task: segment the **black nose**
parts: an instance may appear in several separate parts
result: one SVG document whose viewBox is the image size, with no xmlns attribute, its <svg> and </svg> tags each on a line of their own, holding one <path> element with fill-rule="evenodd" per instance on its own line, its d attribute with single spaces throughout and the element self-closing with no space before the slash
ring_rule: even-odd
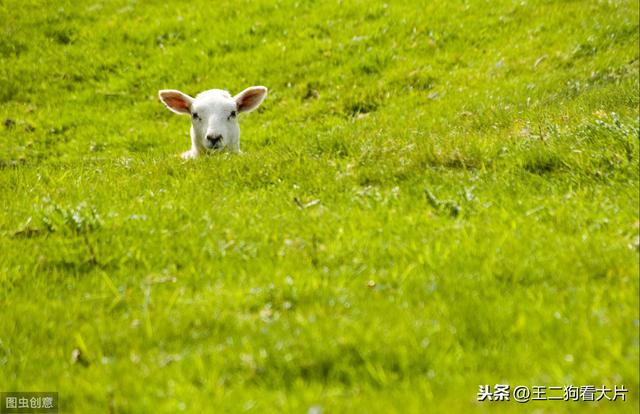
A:
<svg viewBox="0 0 640 414">
<path fill-rule="evenodd" d="M 222 140 L 222 135 L 216 134 L 218 135 L 216 135 L 211 134 L 206 136 L 206 139 L 212 143 L 214 145 L 218 143 Z"/>
</svg>

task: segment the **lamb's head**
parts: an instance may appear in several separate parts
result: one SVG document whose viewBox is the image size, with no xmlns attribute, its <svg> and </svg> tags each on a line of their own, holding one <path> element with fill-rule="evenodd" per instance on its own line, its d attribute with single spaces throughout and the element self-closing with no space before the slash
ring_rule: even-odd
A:
<svg viewBox="0 0 640 414">
<path fill-rule="evenodd" d="M 252 111 L 260 105 L 266 96 L 267 88 L 260 86 L 253 86 L 232 97 L 227 91 L 214 89 L 200 93 L 194 98 L 177 90 L 163 90 L 159 91 L 160 100 L 174 113 L 190 115 L 192 124 L 191 129 L 192 149 L 185 156 L 194 157 L 204 152 L 227 149 L 233 152 L 240 152 L 239 141 L 240 131 L 237 117 L 239 113 Z"/>
</svg>

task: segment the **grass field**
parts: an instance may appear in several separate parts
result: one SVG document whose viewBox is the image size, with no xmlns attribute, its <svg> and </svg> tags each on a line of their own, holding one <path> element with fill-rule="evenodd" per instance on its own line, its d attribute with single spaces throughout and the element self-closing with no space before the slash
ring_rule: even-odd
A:
<svg viewBox="0 0 640 414">
<path fill-rule="evenodd" d="M 296 413 L 483 412 L 639 412 L 639 1 L 391 1 L 386 4 L 362 1 L 0 1 L 0 302 L 0 391 L 58 391 L 63 413 L 292 412 Z M 267 85 L 270 95 L 257 112 L 241 116 L 242 155 L 218 154 L 186 162 L 176 156 L 190 147 L 187 118 L 171 114 L 157 99 L 158 89 L 178 89 L 191 94 L 215 87 L 236 93 L 251 85 Z M 626 386 L 627 402 L 477 402 L 479 384 Z"/>
</svg>

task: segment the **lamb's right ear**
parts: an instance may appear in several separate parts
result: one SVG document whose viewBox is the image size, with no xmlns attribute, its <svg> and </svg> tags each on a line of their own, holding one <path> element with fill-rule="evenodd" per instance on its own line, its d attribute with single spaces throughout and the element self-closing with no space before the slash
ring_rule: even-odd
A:
<svg viewBox="0 0 640 414">
<path fill-rule="evenodd" d="M 265 98 L 267 94 L 267 88 L 263 86 L 253 86 L 247 88 L 234 97 L 239 112 L 249 112 L 254 110 L 262 103 Z"/>
<path fill-rule="evenodd" d="M 177 90 L 159 90 L 159 96 L 160 100 L 172 111 L 178 114 L 191 114 L 191 106 L 194 100 L 193 98 Z"/>
</svg>

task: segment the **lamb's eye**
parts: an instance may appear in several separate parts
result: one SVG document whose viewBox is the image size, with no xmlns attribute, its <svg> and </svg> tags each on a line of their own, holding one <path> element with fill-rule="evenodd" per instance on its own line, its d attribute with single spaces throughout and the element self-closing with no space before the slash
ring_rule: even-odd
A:
<svg viewBox="0 0 640 414">
<path fill-rule="evenodd" d="M 193 115 L 192 116 L 193 120 L 200 120 L 200 119 L 199 115 L 195 112 L 191 114 Z"/>
<path fill-rule="evenodd" d="M 228 119 L 235 118 L 237 114 L 236 111 L 232 111 L 230 114 Z"/>
</svg>

